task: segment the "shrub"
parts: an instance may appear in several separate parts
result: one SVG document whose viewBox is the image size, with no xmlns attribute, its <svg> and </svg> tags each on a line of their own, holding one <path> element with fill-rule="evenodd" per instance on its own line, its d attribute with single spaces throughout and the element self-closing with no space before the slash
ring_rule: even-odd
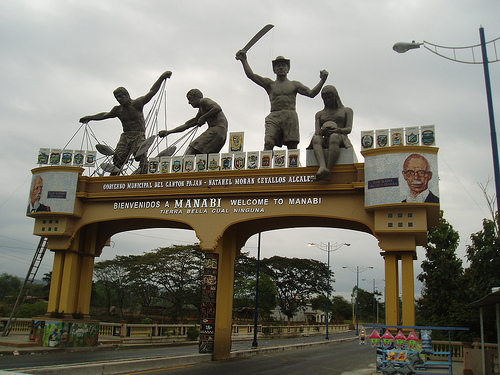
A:
<svg viewBox="0 0 500 375">
<path fill-rule="evenodd" d="M 19 315 L 19 317 L 24 318 L 30 318 L 44 315 L 47 311 L 47 309 L 48 303 L 43 301 L 39 301 L 33 304 L 24 304 L 21 308 Z"/>
<path fill-rule="evenodd" d="M 188 328 L 186 333 L 188 341 L 194 341 L 198 340 L 199 334 L 200 333 L 199 328 L 195 325 L 193 325 Z"/>
</svg>

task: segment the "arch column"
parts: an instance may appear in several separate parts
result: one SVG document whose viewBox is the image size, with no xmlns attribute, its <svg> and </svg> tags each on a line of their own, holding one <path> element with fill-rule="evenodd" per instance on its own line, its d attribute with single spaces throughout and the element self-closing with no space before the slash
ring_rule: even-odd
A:
<svg viewBox="0 0 500 375">
<path fill-rule="evenodd" d="M 414 281 L 413 260 L 416 259 L 416 252 L 417 238 L 414 234 L 394 233 L 385 233 L 379 236 L 379 247 L 385 251 L 380 254 L 384 257 L 385 265 L 386 307 L 386 325 L 399 325 L 402 317 L 402 325 L 415 326 L 415 312 Z M 400 289 L 402 292 L 402 309 L 400 309 Z M 400 260 L 401 262 L 401 271 L 400 268 Z"/>
<path fill-rule="evenodd" d="M 219 254 L 219 261 L 217 283 L 216 312 L 214 344 L 214 357 L 217 359 L 225 359 L 230 357 L 231 345 L 232 323 L 233 300 L 234 292 L 234 275 L 235 261 L 240 249 L 237 246 L 237 237 L 235 228 L 233 227 L 227 230 L 219 240 L 214 252 Z"/>
<path fill-rule="evenodd" d="M 97 234 L 98 224 L 93 224 L 85 227 L 80 230 L 74 240 L 71 247 L 66 250 L 54 250 L 54 261 L 47 315 L 57 312 L 62 313 L 65 318 L 72 318 L 74 313 L 82 314 L 84 318 L 90 318 L 89 314 L 93 271 L 96 252 Z"/>
<path fill-rule="evenodd" d="M 403 325 L 410 326 L 415 326 L 415 311 L 414 280 L 414 271 L 413 260 L 416 259 L 415 253 L 406 252 L 401 254 L 402 274 L 402 319 Z"/>
<path fill-rule="evenodd" d="M 385 262 L 385 302 L 386 306 L 385 313 L 387 325 L 398 325 L 400 320 L 399 301 L 399 274 L 397 253 L 393 252 L 386 252 L 382 254 Z"/>
</svg>

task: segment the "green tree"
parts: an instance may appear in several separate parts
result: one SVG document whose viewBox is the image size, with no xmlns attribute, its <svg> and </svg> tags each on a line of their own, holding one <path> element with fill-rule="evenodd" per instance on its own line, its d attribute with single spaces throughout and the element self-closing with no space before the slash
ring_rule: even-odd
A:
<svg viewBox="0 0 500 375">
<path fill-rule="evenodd" d="M 314 297 L 310 300 L 312 310 L 318 310 L 322 311 L 326 313 L 327 311 L 327 303 L 328 305 L 328 309 L 329 311 L 332 302 L 327 299 L 326 295 L 321 294 Z"/>
<path fill-rule="evenodd" d="M 483 229 L 480 231 L 471 235 L 472 244 L 467 246 L 466 251 L 470 266 L 465 272 L 467 284 L 470 288 L 470 297 L 467 302 L 472 302 L 480 299 L 491 293 L 492 287 L 500 287 L 500 242 L 498 234 L 498 216 L 495 221 L 488 219 L 483 220 Z M 487 342 L 496 342 L 495 313 L 495 306 L 483 306 L 484 330 Z M 478 320 L 479 314 L 477 308 L 470 311 L 474 324 L 472 325 L 474 337 L 479 337 L 479 324 Z"/>
<path fill-rule="evenodd" d="M 456 255 L 459 239 L 459 235 L 444 218 L 442 210 L 438 225 L 428 230 L 428 242 L 425 247 L 426 253 L 426 258 L 422 263 L 422 273 L 417 276 L 423 284 L 422 296 L 418 301 L 418 319 L 420 325 L 441 326 L 463 326 L 467 319 L 467 315 L 464 300 L 466 293 L 464 282 L 464 272 L 461 261 Z"/>
<path fill-rule="evenodd" d="M 43 316 L 47 311 L 48 303 L 44 301 L 38 301 L 38 302 L 31 304 L 32 303 L 27 303 L 23 304 L 20 310 L 19 315 L 20 318 L 29 318 Z"/>
<path fill-rule="evenodd" d="M 236 258 L 235 265 L 235 274 L 234 289 L 233 306 L 235 310 L 246 309 L 253 309 L 255 306 L 255 283 L 257 268 L 257 259 L 249 256 L 247 251 L 246 253 L 242 253 Z"/>
<path fill-rule="evenodd" d="M 253 257 L 249 256 L 249 252 L 243 252 L 236 258 L 235 263 L 235 278 L 239 277 L 243 279 L 256 279 L 257 263 L 257 259 Z"/>
<path fill-rule="evenodd" d="M 42 279 L 42 282 L 36 281 L 32 284 L 29 291 L 29 295 L 42 298 L 46 300 L 48 300 L 50 292 L 50 288 L 52 272 L 48 272 L 50 273 L 45 273 Z"/>
<path fill-rule="evenodd" d="M 331 314 L 331 320 L 335 320 L 337 323 L 341 324 L 346 319 L 350 319 L 352 315 L 352 305 L 344 298 L 340 296 L 333 296 L 330 306 Z"/>
<path fill-rule="evenodd" d="M 374 317 L 374 310 L 376 314 L 376 311 L 374 308 L 374 293 L 365 290 L 359 287 L 359 293 L 356 293 L 356 287 L 354 287 L 353 292 L 353 300 L 358 296 L 358 315 L 360 320 L 367 322 L 372 322 Z M 375 296 L 379 296 L 382 294 L 376 291 Z"/>
<path fill-rule="evenodd" d="M 471 235 L 472 244 L 467 246 L 466 250 L 468 259 L 470 264 L 467 274 L 473 286 L 473 298 L 478 299 L 482 298 L 491 292 L 491 288 L 500 286 L 500 242 L 496 224 L 493 220 L 483 219 L 483 229 L 480 231 Z"/>
<path fill-rule="evenodd" d="M 21 280 L 19 277 L 5 273 L 0 274 L 0 300 L 4 300 L 8 297 L 16 298 L 21 288 L 22 284 Z"/>
<path fill-rule="evenodd" d="M 256 280 L 257 266 L 257 259 L 249 256 L 248 253 L 243 253 L 236 259 L 235 266 L 234 300 L 233 304 L 235 309 L 244 309 L 255 311 Z M 265 320 L 269 320 L 273 310 L 276 306 L 277 302 L 276 298 L 277 296 L 276 286 L 273 280 L 266 274 L 261 271 L 259 278 L 259 316 Z"/>
<path fill-rule="evenodd" d="M 315 260 L 310 259 L 288 258 L 276 256 L 262 260 L 262 271 L 270 276 L 276 285 L 278 306 L 282 312 L 289 320 L 298 312 L 300 308 L 304 308 L 307 302 L 316 294 L 326 293 L 327 289 L 327 282 L 328 270 L 326 264 Z"/>
<path fill-rule="evenodd" d="M 169 316 L 172 322 L 176 323 L 183 314 L 186 307 L 193 307 L 199 310 L 201 307 L 201 294 L 204 254 L 198 245 L 188 245 L 180 246 L 174 245 L 173 247 L 163 248 L 159 248 L 150 253 L 144 255 L 152 266 L 151 271 L 151 280 L 161 288 L 161 295 L 165 302 Z"/>
<path fill-rule="evenodd" d="M 96 263 L 94 267 L 94 276 L 99 284 L 101 284 L 105 292 L 107 304 L 107 312 L 109 313 L 114 302 L 116 302 L 120 312 L 121 316 L 123 316 L 123 311 L 128 288 L 128 278 L 127 280 L 128 272 L 128 258 L 125 256 L 117 256 L 111 260 L 106 260 Z"/>
<path fill-rule="evenodd" d="M 259 315 L 265 320 L 269 320 L 272 314 L 272 310 L 276 307 L 277 303 L 277 298 L 278 294 L 276 286 L 274 282 L 270 276 L 262 272 L 259 277 L 259 305 L 258 303 Z M 255 292 L 256 285 L 256 280 L 250 280 L 251 287 Z M 255 294 L 254 292 L 253 301 L 255 301 Z"/>
<path fill-rule="evenodd" d="M 332 298 L 330 299 L 328 308 L 331 322 L 335 322 L 341 325 L 345 319 L 350 319 L 352 316 L 352 304 L 344 298 L 340 296 L 332 296 Z M 320 310 L 326 313 L 327 311 L 327 299 L 326 295 L 320 294 L 311 299 L 311 307 L 315 310 Z"/>
<path fill-rule="evenodd" d="M 150 257 L 142 255 L 133 255 L 128 256 L 127 267 L 128 272 L 127 277 L 127 282 L 131 296 L 139 303 L 141 307 L 146 308 L 151 307 L 159 295 L 159 288 L 152 278 L 154 266 L 149 260 Z"/>
</svg>

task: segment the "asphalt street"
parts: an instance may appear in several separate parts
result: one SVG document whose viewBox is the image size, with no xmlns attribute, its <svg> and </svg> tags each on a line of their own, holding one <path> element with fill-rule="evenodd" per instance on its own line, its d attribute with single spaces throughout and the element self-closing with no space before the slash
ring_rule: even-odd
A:
<svg viewBox="0 0 500 375">
<path fill-rule="evenodd" d="M 266 353 L 260 355 L 248 357 L 240 357 L 228 360 L 173 367 L 165 369 L 148 372 L 148 374 L 159 375 L 192 375 L 204 373 L 222 375 L 248 375 L 252 374 L 267 375 L 301 375 L 305 374 L 324 375 L 338 375 L 343 374 L 370 375 L 375 373 L 375 350 L 368 346 L 362 346 L 356 341 L 342 342 L 316 346 L 295 350 Z M 139 375 L 139 372 L 130 372 L 125 375 Z"/>
<path fill-rule="evenodd" d="M 151 358 L 184 356 L 198 354 L 198 346 L 194 345 L 170 346 L 148 346 L 140 345 L 132 347 L 126 347 L 122 346 L 116 347 L 111 346 L 107 347 L 103 346 L 90 350 L 32 350 L 20 351 L 20 355 L 1 355 L 0 360 L 0 370 L 7 370 L 49 366 L 72 365 L 82 363 L 90 363 L 111 361 L 140 360 Z M 277 339 L 258 339 L 258 349 L 283 346 L 291 346 L 296 347 L 308 343 L 325 342 L 324 337 L 315 335 L 291 338 Z M 330 335 L 331 344 L 320 346 L 326 348 L 341 347 L 340 344 L 332 343 L 337 340 L 348 339 L 356 339 L 353 332 Z M 232 352 L 238 352 L 251 349 L 253 340 L 232 341 Z M 374 354 L 370 348 L 365 348 L 364 353 L 372 357 L 370 362 L 374 362 Z M 355 340 L 353 347 L 360 347 Z M 290 352 L 298 352 L 296 349 Z M 219 363 L 226 363 L 225 360 Z M 301 351 L 311 349 L 301 349 Z"/>
</svg>

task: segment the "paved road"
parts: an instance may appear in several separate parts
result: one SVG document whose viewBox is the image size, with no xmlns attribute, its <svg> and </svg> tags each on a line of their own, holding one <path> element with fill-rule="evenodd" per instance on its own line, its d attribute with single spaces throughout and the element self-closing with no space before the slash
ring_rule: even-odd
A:
<svg viewBox="0 0 500 375">
<path fill-rule="evenodd" d="M 338 375 L 343 374 L 370 375 L 375 373 L 375 354 L 371 347 L 360 346 L 357 341 L 347 341 L 341 343 L 317 346 L 294 350 L 270 353 L 249 357 L 242 357 L 229 360 L 211 362 L 185 366 L 180 366 L 147 372 L 152 375 L 196 375 L 203 374 L 232 375 L 236 374 L 241 375 L 283 375 L 301 375 L 305 374 L 318 375 Z M 141 372 L 130 372 L 125 375 L 139 375 Z"/>
<path fill-rule="evenodd" d="M 105 350 L 101 348 L 90 350 L 69 351 L 65 350 L 41 351 L 33 351 L 32 354 L 23 354 L 18 356 L 10 355 L 5 355 L 0 358 L 0 370 L 15 369 L 20 369 L 29 367 L 48 366 L 81 363 L 88 363 L 102 361 L 113 361 L 131 359 L 186 355 L 199 353 L 197 345 L 183 346 L 142 347 L 126 348 L 123 347 Z M 258 339 L 259 348 L 264 348 L 273 346 L 292 345 L 299 345 L 304 343 L 313 342 L 324 341 L 324 336 L 310 336 L 285 339 Z M 252 340 L 247 340 L 243 341 L 233 341 L 232 350 L 237 351 L 251 348 Z M 349 332 L 330 335 L 330 341 L 355 337 L 354 333 Z M 338 344 L 330 344 L 325 346 L 332 348 Z M 371 352 L 371 348 L 367 348 L 366 352 Z"/>
</svg>

